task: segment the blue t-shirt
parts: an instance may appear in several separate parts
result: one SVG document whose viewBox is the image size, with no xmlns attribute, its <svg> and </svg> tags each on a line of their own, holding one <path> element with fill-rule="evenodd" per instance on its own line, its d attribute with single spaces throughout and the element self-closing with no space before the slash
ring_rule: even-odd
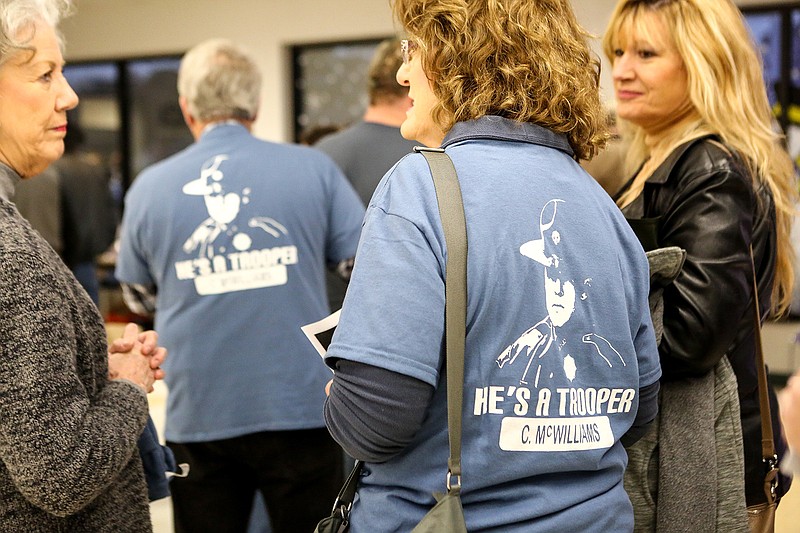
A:
<svg viewBox="0 0 800 533">
<path fill-rule="evenodd" d="M 355 256 L 364 210 L 361 201 L 334 163 L 323 153 L 304 147 L 259 141 L 240 125 L 222 124 L 207 130 L 196 144 L 142 172 L 128 192 L 116 276 L 123 283 L 156 285 L 157 291 L 156 329 L 169 354 L 164 366 L 169 390 L 165 435 L 168 440 L 178 442 L 209 441 L 269 430 L 291 430 L 323 427 L 324 387 L 331 375 L 299 327 L 328 315 L 324 266 Z"/>
<path fill-rule="evenodd" d="M 469 531 L 625 531 L 633 528 L 632 506 L 621 482 L 628 457 L 619 440 L 631 425 L 637 412 L 639 388 L 657 382 L 661 371 L 648 308 L 649 270 L 645 254 L 622 214 L 601 187 L 570 157 L 571 150 L 564 138 L 531 124 L 519 124 L 497 117 L 485 117 L 476 121 L 456 124 L 443 143 L 456 168 L 464 200 L 468 239 L 468 297 L 464 395 L 462 496 Z M 369 364 L 413 377 L 437 387 L 426 419 L 411 445 L 386 463 L 367 465 L 352 515 L 352 532 L 409 531 L 433 505 L 432 492 L 443 492 L 449 452 L 443 362 L 445 244 L 430 171 L 422 155 L 407 155 L 383 179 L 369 205 L 353 274 L 329 356 Z"/>
</svg>

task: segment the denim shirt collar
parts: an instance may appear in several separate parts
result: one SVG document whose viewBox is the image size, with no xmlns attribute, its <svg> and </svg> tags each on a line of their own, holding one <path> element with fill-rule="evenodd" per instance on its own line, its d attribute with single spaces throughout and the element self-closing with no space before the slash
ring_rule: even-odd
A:
<svg viewBox="0 0 800 533">
<path fill-rule="evenodd" d="M 574 158 L 574 153 L 565 135 L 557 133 L 536 124 L 519 122 L 499 116 L 485 116 L 473 120 L 456 123 L 446 135 L 442 144 L 442 148 L 463 141 L 479 139 L 491 139 L 505 141 L 515 141 L 541 145 L 562 151 Z"/>
<path fill-rule="evenodd" d="M 16 184 L 21 181 L 22 178 L 13 170 L 5 164 L 0 163 L 0 199 L 10 202 L 13 200 Z"/>
</svg>

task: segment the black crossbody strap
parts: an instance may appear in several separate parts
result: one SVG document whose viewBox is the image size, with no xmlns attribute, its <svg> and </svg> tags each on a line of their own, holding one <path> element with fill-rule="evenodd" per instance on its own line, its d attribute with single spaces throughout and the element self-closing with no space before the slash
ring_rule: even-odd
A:
<svg viewBox="0 0 800 533">
<path fill-rule="evenodd" d="M 426 158 L 432 174 L 444 233 L 447 251 L 445 283 L 445 333 L 447 377 L 448 424 L 450 452 L 448 463 L 447 486 L 448 492 L 459 492 L 461 487 L 461 442 L 466 324 L 467 238 L 465 216 L 461 191 L 456 172 L 451 159 L 442 149 L 435 149 L 415 147 L 415 151 L 420 152 Z"/>
<path fill-rule="evenodd" d="M 347 478 L 334 503 L 333 509 L 332 513 L 340 512 L 342 517 L 347 521 L 356 493 L 358 484 L 363 467 L 363 461 L 356 460 L 353 468 Z"/>
</svg>

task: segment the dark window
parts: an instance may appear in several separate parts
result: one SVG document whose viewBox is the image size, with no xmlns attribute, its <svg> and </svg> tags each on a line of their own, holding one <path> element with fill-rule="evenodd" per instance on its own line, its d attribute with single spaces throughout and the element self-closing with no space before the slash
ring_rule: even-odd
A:
<svg viewBox="0 0 800 533">
<path fill-rule="evenodd" d="M 345 127 L 361 118 L 368 103 L 367 88 L 367 75 L 370 62 L 376 47 L 383 39 L 364 40 L 303 45 L 298 45 L 291 48 L 292 66 L 294 117 L 294 141 L 300 142 L 317 128 L 337 127 Z"/>
<path fill-rule="evenodd" d="M 85 136 L 84 148 L 97 153 L 110 166 L 123 192 L 143 168 L 188 146 L 193 140 L 190 132 L 183 122 L 178 102 L 176 82 L 180 56 L 72 63 L 65 67 L 65 75 L 80 98 L 80 104 L 70 115 L 70 121 L 79 125 Z"/>
<path fill-rule="evenodd" d="M 796 165 L 800 162 L 800 2 L 793 3 L 741 8 L 755 43 L 762 55 L 766 88 L 775 119 L 785 133 L 788 150 Z"/>
</svg>

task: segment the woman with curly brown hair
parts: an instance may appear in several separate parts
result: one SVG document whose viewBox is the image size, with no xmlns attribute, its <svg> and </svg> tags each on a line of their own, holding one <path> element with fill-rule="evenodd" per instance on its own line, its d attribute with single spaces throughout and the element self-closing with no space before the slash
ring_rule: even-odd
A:
<svg viewBox="0 0 800 533">
<path fill-rule="evenodd" d="M 454 163 L 464 200 L 468 246 L 461 497 L 468 531 L 625 531 L 633 528 L 632 506 L 621 482 L 627 457 L 620 440 L 636 441 L 654 417 L 660 372 L 648 304 L 648 266 L 643 250 L 617 207 L 575 160 L 591 157 L 605 141 L 604 116 L 598 96 L 598 64 L 567 0 L 395 0 L 394 13 L 407 32 L 398 82 L 408 87 L 413 103 L 401 128 L 404 137 L 444 150 Z M 435 503 L 433 493 L 444 491 L 448 449 L 446 374 L 443 363 L 446 246 L 430 171 L 422 154 L 409 154 L 387 172 L 369 204 L 351 282 L 326 362 L 336 370 L 325 411 L 329 431 L 353 457 L 366 461 L 351 517 L 351 532 L 410 531 Z"/>
</svg>

